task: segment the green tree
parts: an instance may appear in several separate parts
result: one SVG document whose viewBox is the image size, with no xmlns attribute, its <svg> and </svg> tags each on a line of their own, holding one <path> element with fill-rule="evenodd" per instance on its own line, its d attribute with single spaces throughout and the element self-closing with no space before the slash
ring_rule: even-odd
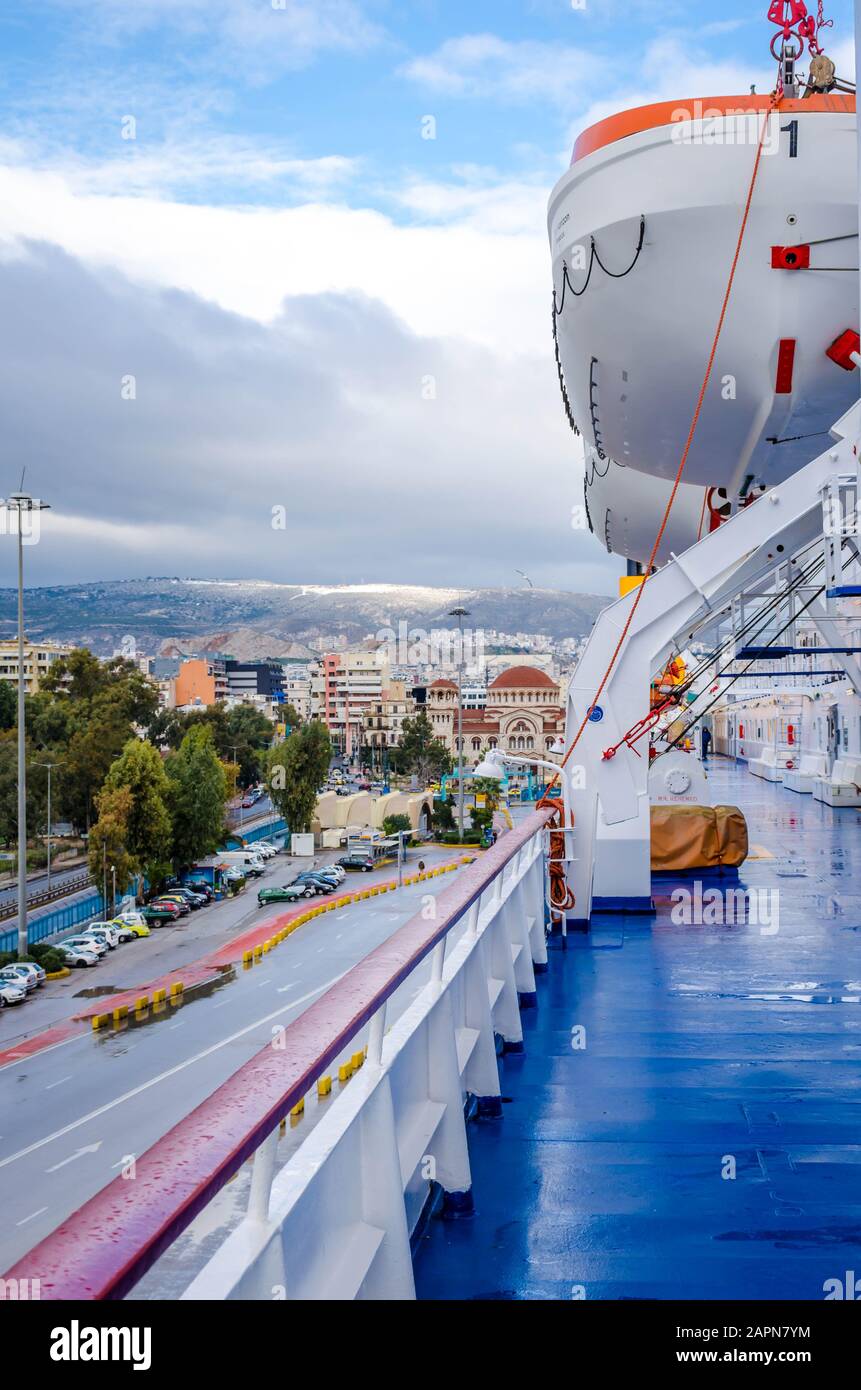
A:
<svg viewBox="0 0 861 1390">
<path fill-rule="evenodd" d="M 220 761 L 215 748 L 214 732 L 211 726 L 200 724 L 186 732 L 178 751 L 169 757 L 166 764 L 170 787 L 170 802 L 173 862 L 176 869 L 188 868 L 200 858 L 215 851 L 223 836 L 226 804 L 231 785 L 224 764 Z"/>
<path fill-rule="evenodd" d="M 100 700 L 103 709 L 112 706 L 128 723 L 146 728 L 158 712 L 158 690 L 133 662 L 119 656 L 103 663 L 87 649 L 81 648 L 54 662 L 41 682 L 41 690 L 75 706 L 91 705 Z"/>
<path fill-rule="evenodd" d="M 159 747 L 177 750 L 190 729 L 202 726 L 211 728 L 217 754 L 224 761 L 236 761 L 239 767 L 238 786 L 246 787 L 258 781 L 262 772 L 266 751 L 271 745 L 276 732 L 273 722 L 254 706 L 238 705 L 229 710 L 220 702 L 199 710 L 181 711 L 159 711 L 149 726 L 149 738 Z"/>
<path fill-rule="evenodd" d="M 403 813 L 399 813 L 387 817 L 383 820 L 382 829 L 385 836 L 392 836 L 404 831 L 412 832 L 412 825 L 409 816 Z"/>
<path fill-rule="evenodd" d="M 16 735 L 12 730 L 0 736 L 0 839 L 8 843 L 17 842 L 18 834 L 17 795 L 18 764 Z M 33 749 L 27 744 L 27 838 L 31 839 L 44 831 L 46 823 L 46 804 L 47 772 L 33 765 Z"/>
<path fill-rule="evenodd" d="M 97 883 L 102 883 L 104 877 L 111 869 L 115 870 L 118 893 L 124 894 L 129 881 L 140 869 L 128 852 L 129 827 L 133 806 L 133 795 L 130 786 L 121 786 L 114 788 L 104 787 L 97 797 L 98 818 L 90 833 L 88 852 L 89 869 Z"/>
<path fill-rule="evenodd" d="M 413 718 L 403 720 L 401 744 L 391 751 L 397 754 L 398 767 L 414 775 L 424 784 L 437 779 L 451 770 L 451 758 L 443 742 L 434 735 L 433 728 L 426 712 L 422 711 Z"/>
<path fill-rule="evenodd" d="M 0 683 L 0 730 L 6 730 L 15 727 L 17 722 L 17 698 L 15 688 L 11 682 L 2 679 Z"/>
<path fill-rule="evenodd" d="M 115 710 L 91 720 L 85 720 L 72 734 L 62 759 L 57 785 L 57 807 L 60 815 L 69 819 L 81 831 L 88 829 L 96 814 L 96 798 L 104 783 L 110 769 L 129 740 L 131 731 L 128 722 L 121 718 Z"/>
<path fill-rule="evenodd" d="M 327 775 L 332 754 L 329 732 L 321 722 L 312 720 L 290 735 L 287 739 L 270 750 L 266 760 L 265 776 L 266 786 L 274 804 L 284 818 L 291 833 L 300 833 L 310 830 L 319 790 Z"/>
<path fill-rule="evenodd" d="M 235 759 L 240 767 L 239 779 L 241 787 L 246 787 L 258 781 L 263 774 L 267 750 L 271 747 L 275 733 L 275 727 L 272 721 L 259 710 L 249 705 L 236 705 L 227 712 L 224 742 L 217 747 L 220 756 L 233 758 L 236 749 Z"/>
<path fill-rule="evenodd" d="M 125 846 L 130 858 L 132 873 L 143 872 L 152 884 L 164 877 L 171 856 L 171 820 L 167 805 L 170 795 L 170 786 L 162 759 L 157 749 L 147 741 L 131 739 L 111 766 L 105 782 L 105 790 L 110 791 L 125 787 L 131 792 L 131 804 L 128 814 Z"/>
<path fill-rule="evenodd" d="M 287 702 L 281 707 L 280 714 L 280 722 L 285 724 L 291 732 L 299 728 L 304 721 L 292 703 Z"/>
<path fill-rule="evenodd" d="M 500 781 L 492 777 L 472 779 L 472 789 L 476 795 L 485 795 L 485 806 L 492 812 L 498 809 L 500 798 Z"/>
</svg>

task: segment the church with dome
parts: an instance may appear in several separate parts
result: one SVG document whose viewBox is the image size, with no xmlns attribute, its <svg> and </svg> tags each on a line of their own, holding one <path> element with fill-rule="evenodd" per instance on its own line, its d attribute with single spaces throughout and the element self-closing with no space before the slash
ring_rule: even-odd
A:
<svg viewBox="0 0 861 1390">
<path fill-rule="evenodd" d="M 519 665 L 503 671 L 487 687 L 485 709 L 463 709 L 463 751 L 465 764 L 476 763 L 488 751 L 498 749 L 504 752 L 524 754 L 532 752 L 538 757 L 547 757 L 554 744 L 564 734 L 565 712 L 561 701 L 559 685 L 544 671 L 535 667 Z M 456 683 L 447 679 L 438 679 L 428 687 L 426 708 L 434 733 L 453 754 L 457 754 L 457 724 L 458 690 Z"/>
</svg>

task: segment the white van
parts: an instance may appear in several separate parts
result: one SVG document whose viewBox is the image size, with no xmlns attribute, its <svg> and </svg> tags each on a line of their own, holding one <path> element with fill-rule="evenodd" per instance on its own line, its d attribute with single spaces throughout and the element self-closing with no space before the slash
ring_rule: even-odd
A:
<svg viewBox="0 0 861 1390">
<path fill-rule="evenodd" d="M 218 856 L 219 862 L 227 863 L 231 867 L 240 869 L 247 876 L 259 876 L 265 872 L 264 860 L 261 856 L 249 850 L 230 851 Z"/>
</svg>

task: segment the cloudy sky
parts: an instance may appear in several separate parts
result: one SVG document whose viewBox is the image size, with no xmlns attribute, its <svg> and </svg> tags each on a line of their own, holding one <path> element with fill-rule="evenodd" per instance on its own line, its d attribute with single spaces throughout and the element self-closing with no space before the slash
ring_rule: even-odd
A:
<svg viewBox="0 0 861 1390">
<path fill-rule="evenodd" d="M 152 575 L 265 578 L 284 581 L 510 585 L 524 569 L 536 584 L 611 593 L 620 566 L 568 521 L 582 494 L 582 469 L 559 402 L 550 334 L 550 275 L 544 218 L 548 192 L 567 165 L 576 132 L 605 113 L 650 100 L 767 88 L 772 74 L 766 0 L 724 0 L 720 6 L 680 0 L 229 0 L 4 0 L 0 23 L 0 413 L 0 496 L 17 488 L 25 464 L 27 488 L 53 506 L 27 556 L 29 582 L 42 584 Z M 827 49 L 849 56 L 850 0 L 829 0 L 836 29 Z M 14 582 L 14 542 L 0 537 L 0 584 Z"/>
</svg>

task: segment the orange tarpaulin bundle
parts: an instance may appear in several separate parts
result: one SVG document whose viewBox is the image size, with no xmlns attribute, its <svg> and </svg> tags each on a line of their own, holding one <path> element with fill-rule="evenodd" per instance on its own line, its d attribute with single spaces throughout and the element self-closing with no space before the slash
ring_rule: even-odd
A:
<svg viewBox="0 0 861 1390">
<path fill-rule="evenodd" d="M 661 804 L 651 806 L 651 869 L 656 870 L 683 870 L 701 868 L 736 867 L 743 863 L 748 853 L 748 837 L 745 817 L 736 806 L 698 806 Z"/>
</svg>

